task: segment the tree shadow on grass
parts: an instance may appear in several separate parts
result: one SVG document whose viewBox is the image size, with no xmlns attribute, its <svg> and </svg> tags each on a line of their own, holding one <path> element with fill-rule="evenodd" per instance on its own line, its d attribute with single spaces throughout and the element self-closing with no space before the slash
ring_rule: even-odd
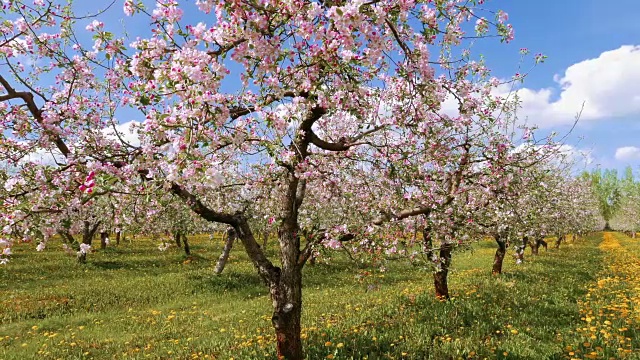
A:
<svg viewBox="0 0 640 360">
<path fill-rule="evenodd" d="M 162 269 L 162 272 L 173 272 L 170 270 L 182 271 L 181 267 L 174 267 L 177 265 L 185 265 L 189 264 L 193 267 L 202 267 L 209 266 L 211 263 L 209 259 L 198 254 L 194 254 L 187 256 L 183 254 L 172 254 L 166 257 L 148 257 L 141 259 L 128 257 L 111 259 L 103 254 L 90 260 L 87 264 L 82 266 L 89 268 L 93 267 L 98 269 L 107 270 L 139 270 Z"/>
<path fill-rule="evenodd" d="M 533 262 L 497 277 L 493 277 L 485 273 L 474 274 L 463 280 L 462 290 L 457 285 L 454 291 L 474 290 L 448 302 L 441 302 L 435 299 L 431 290 L 413 298 L 405 298 L 397 303 L 380 309 L 374 318 L 369 318 L 366 323 L 356 324 L 357 332 L 349 331 L 348 326 L 324 329 L 308 338 L 307 347 L 310 358 L 324 358 L 333 351 L 336 359 L 385 358 L 408 359 L 455 359 L 459 358 L 524 359 L 563 359 L 563 345 L 560 335 L 570 334 L 581 322 L 577 301 L 586 294 L 588 285 L 594 281 L 601 266 L 601 255 L 596 247 L 575 253 L 564 251 L 537 258 Z"/>
<path fill-rule="evenodd" d="M 246 295 L 257 296 L 265 293 L 267 289 L 261 278 L 257 274 L 244 272 L 239 272 L 228 269 L 220 275 L 208 274 L 195 274 L 187 276 L 192 292 L 197 293 L 219 293 L 225 291 L 241 292 Z"/>
<path fill-rule="evenodd" d="M 373 280 L 377 286 L 391 285 L 399 282 L 415 280 L 419 277 L 429 276 L 426 272 L 421 272 L 420 270 L 401 263 L 391 264 L 393 268 L 383 273 L 379 271 L 379 266 L 367 265 L 366 266 L 360 265 L 348 260 L 340 260 L 327 264 L 323 264 L 307 265 L 303 271 L 304 281 L 304 287 L 338 288 L 347 285 L 355 285 L 370 284 Z M 369 274 L 366 276 L 362 276 L 363 273 Z M 362 282 L 358 281 L 357 278 L 361 278 Z"/>
</svg>

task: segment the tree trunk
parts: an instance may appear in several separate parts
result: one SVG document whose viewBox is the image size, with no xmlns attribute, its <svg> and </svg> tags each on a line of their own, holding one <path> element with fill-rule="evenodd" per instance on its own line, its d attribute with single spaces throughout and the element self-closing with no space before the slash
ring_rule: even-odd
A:
<svg viewBox="0 0 640 360">
<path fill-rule="evenodd" d="M 497 249 L 495 254 L 494 259 L 492 270 L 492 275 L 497 275 L 502 273 L 502 268 L 503 262 L 506 252 L 506 243 L 502 237 L 496 235 L 495 239 L 498 245 L 498 249 Z"/>
<path fill-rule="evenodd" d="M 234 228 L 230 228 L 226 233 L 227 238 L 222 253 L 219 258 L 215 268 L 215 274 L 221 274 L 224 269 L 234 242 L 236 235 Z"/>
<path fill-rule="evenodd" d="M 451 259 L 451 252 L 452 250 L 450 244 L 441 243 L 441 246 L 439 251 L 433 248 L 433 239 L 430 226 L 425 226 L 422 231 L 423 235 L 423 249 L 430 261 L 432 261 L 436 267 L 436 271 L 433 274 L 435 293 L 436 291 L 436 298 L 444 300 L 449 299 L 448 282 L 448 271 Z"/>
<path fill-rule="evenodd" d="M 302 350 L 300 318 L 302 310 L 302 268 L 305 262 L 300 260 L 299 238 L 294 236 L 295 230 L 288 233 L 279 232 L 279 238 L 282 268 L 273 265 L 265 255 L 263 250 L 256 240 L 246 219 L 241 215 L 236 215 L 234 219 L 233 227 L 237 237 L 243 244 L 246 252 L 252 261 L 258 273 L 268 286 L 273 305 L 272 324 L 276 333 L 278 359 L 297 360 L 304 358 Z"/>
<path fill-rule="evenodd" d="M 266 249 L 268 242 L 269 232 L 265 231 L 263 232 L 262 233 L 262 243 L 263 241 L 262 248 L 265 249 Z"/>
<path fill-rule="evenodd" d="M 121 231 L 116 231 L 115 236 L 116 241 L 116 245 L 120 245 L 121 235 Z"/>
<path fill-rule="evenodd" d="M 522 240 L 522 244 L 516 247 L 516 264 L 520 264 L 525 261 L 524 260 L 524 256 L 525 250 L 528 244 L 529 244 L 529 240 L 527 236 L 523 236 Z"/>
<path fill-rule="evenodd" d="M 184 246 L 184 250 L 186 255 L 189 256 L 191 255 L 190 248 L 190 247 L 187 236 L 185 234 L 181 234 L 182 238 L 182 242 Z"/>
<path fill-rule="evenodd" d="M 277 281 L 272 283 L 270 289 L 274 308 L 272 318 L 272 324 L 276 333 L 278 359 L 295 360 L 304 359 L 301 338 L 302 288 L 302 269 L 303 263 L 300 263 L 300 239 L 297 233 L 297 223 L 293 218 L 284 219 L 279 231 L 278 238 L 280 246 L 282 267 Z"/>
<path fill-rule="evenodd" d="M 451 256 L 452 248 L 450 244 L 441 244 L 439 252 L 439 266 L 437 270 L 434 274 L 434 283 L 436 295 L 437 298 L 443 300 L 448 300 L 450 297 L 448 287 L 448 272 L 451 261 Z"/>
<path fill-rule="evenodd" d="M 175 233 L 174 231 L 174 242 L 175 242 L 177 247 L 180 248 L 182 247 L 181 240 L 181 236 L 180 232 L 176 231 Z"/>
<path fill-rule="evenodd" d="M 109 233 L 107 232 L 101 232 L 100 235 L 101 245 L 101 249 L 106 249 L 108 242 L 108 237 Z"/>
<path fill-rule="evenodd" d="M 93 238 L 101 222 L 99 221 L 94 224 L 92 224 L 88 221 L 84 221 L 84 227 L 82 239 L 82 243 L 84 244 L 91 245 L 92 243 Z"/>
<path fill-rule="evenodd" d="M 433 241 L 430 227 L 429 226 L 425 226 L 422 231 L 423 239 L 423 250 L 427 256 L 427 258 L 431 261 L 435 263 L 439 260 L 438 259 L 437 255 L 433 249 Z"/>
<path fill-rule="evenodd" d="M 273 303 L 274 307 L 272 318 L 272 323 L 276 333 L 278 359 L 296 360 L 304 359 L 302 347 L 301 337 L 302 287 L 302 277 L 300 271 L 298 274 L 290 273 L 286 281 L 282 272 L 281 280 L 275 293 L 276 299 Z"/>
<path fill-rule="evenodd" d="M 564 235 L 558 234 L 556 236 L 555 248 L 557 249 L 561 246 L 560 245 L 564 238 Z"/>
<path fill-rule="evenodd" d="M 86 233 L 83 233 L 82 242 L 83 244 L 92 245 L 92 241 L 94 236 L 94 234 L 92 234 L 89 236 L 88 237 Z"/>
<path fill-rule="evenodd" d="M 540 236 L 536 236 L 534 241 L 531 243 L 532 253 L 534 255 L 538 255 L 540 246 L 544 247 L 546 251 L 548 247 L 548 245 L 546 241 L 544 241 L 544 237 L 545 236 L 541 235 Z"/>
<path fill-rule="evenodd" d="M 610 226 L 608 219 L 605 223 L 605 225 L 603 231 L 612 231 L 611 227 Z"/>
</svg>

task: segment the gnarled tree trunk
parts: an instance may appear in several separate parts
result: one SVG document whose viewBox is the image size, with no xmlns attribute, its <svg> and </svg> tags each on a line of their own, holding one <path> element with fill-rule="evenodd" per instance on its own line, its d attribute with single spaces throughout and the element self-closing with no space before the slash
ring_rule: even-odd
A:
<svg viewBox="0 0 640 360">
<path fill-rule="evenodd" d="M 234 242 L 236 235 L 235 231 L 232 227 L 227 231 L 226 236 L 227 238 L 222 253 L 219 258 L 215 268 L 215 274 L 221 274 L 224 269 Z"/>
<path fill-rule="evenodd" d="M 451 245 L 441 242 L 439 250 L 433 248 L 433 238 L 430 226 L 425 226 L 422 231 L 423 237 L 423 250 L 426 254 L 429 260 L 432 261 L 436 269 L 433 275 L 434 285 L 436 296 L 439 299 L 445 300 L 450 298 L 448 287 L 448 272 L 451 261 L 451 255 L 452 249 Z"/>
<path fill-rule="evenodd" d="M 439 265 L 437 270 L 434 274 L 434 283 L 436 295 L 437 298 L 443 300 L 447 300 L 450 298 L 448 286 L 448 272 L 451 262 L 451 254 L 453 249 L 451 244 L 442 243 L 440 247 L 439 254 Z"/>
<path fill-rule="evenodd" d="M 94 224 L 92 224 L 88 221 L 84 221 L 84 226 L 82 239 L 82 243 L 84 244 L 91 245 L 94 236 L 97 231 L 99 226 L 100 226 L 101 222 L 99 221 Z"/>
<path fill-rule="evenodd" d="M 102 221 L 98 221 L 92 225 L 90 221 L 84 221 L 84 227 L 82 237 L 82 244 L 85 244 L 91 246 L 93 238 L 99 227 Z M 77 257 L 78 263 L 86 263 L 86 252 L 82 251 L 78 251 Z"/>
<path fill-rule="evenodd" d="M 278 235 L 280 246 L 282 268 L 276 267 L 266 258 L 262 249 L 252 234 L 246 219 L 239 217 L 238 221 L 233 225 L 237 238 L 242 241 L 246 252 L 252 260 L 258 272 L 269 288 L 273 308 L 272 317 L 272 322 L 276 335 L 278 359 L 295 360 L 304 359 L 301 337 L 302 289 L 302 269 L 306 260 L 302 255 L 299 247 L 300 241 L 295 230 L 297 224 L 293 221 L 293 227 L 289 218 L 284 220 Z"/>
<path fill-rule="evenodd" d="M 285 220 L 279 231 L 279 239 L 281 250 L 282 267 L 278 281 L 271 286 L 271 295 L 273 302 L 272 324 L 276 332 L 277 346 L 278 358 L 296 360 L 304 358 L 302 349 L 301 336 L 302 288 L 302 267 L 299 263 L 300 248 L 299 246 L 300 240 L 296 233 L 295 223 L 289 223 Z"/>
<path fill-rule="evenodd" d="M 505 238 L 504 238 L 499 235 L 495 235 L 495 240 L 498 246 L 494 258 L 492 270 L 492 275 L 497 275 L 502 273 L 503 261 L 506 254 L 506 242 Z"/>
</svg>

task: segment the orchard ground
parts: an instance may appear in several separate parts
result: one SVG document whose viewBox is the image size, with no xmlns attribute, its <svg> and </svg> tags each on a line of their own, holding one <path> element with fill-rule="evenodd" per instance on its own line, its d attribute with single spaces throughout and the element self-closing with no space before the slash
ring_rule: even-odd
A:
<svg viewBox="0 0 640 360">
<path fill-rule="evenodd" d="M 512 258 L 505 259 L 504 275 L 491 277 L 490 272 L 496 243 L 487 240 L 476 244 L 472 250 L 454 255 L 454 272 L 449 276 L 453 300 L 444 303 L 435 299 L 431 274 L 401 261 L 388 263 L 386 271 L 358 266 L 341 253 L 334 253 L 330 263 L 306 267 L 303 324 L 304 346 L 308 359 L 501 359 L 609 359 L 640 359 L 640 242 L 617 233 L 599 233 L 532 257 L 527 249 L 526 263 L 516 266 Z M 267 292 L 238 243 L 222 276 L 213 276 L 213 267 L 224 243 L 194 236 L 191 240 L 193 257 L 186 258 L 176 247 L 159 253 L 156 241 L 138 239 L 91 254 L 87 265 L 80 265 L 52 245 L 42 253 L 32 252 L 33 244 L 16 245 L 11 263 L 0 268 L 0 359 L 236 359 L 275 358 L 275 342 L 270 317 L 272 311 Z M 267 251 L 275 256 L 275 245 Z"/>
</svg>

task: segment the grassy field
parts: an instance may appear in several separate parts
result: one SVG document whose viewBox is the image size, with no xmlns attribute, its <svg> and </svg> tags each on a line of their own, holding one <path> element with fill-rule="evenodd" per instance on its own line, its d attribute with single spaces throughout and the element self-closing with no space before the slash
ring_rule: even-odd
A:
<svg viewBox="0 0 640 360">
<path fill-rule="evenodd" d="M 479 242 L 472 251 L 454 255 L 454 272 L 449 276 L 453 299 L 448 302 L 435 301 L 430 273 L 400 262 L 389 264 L 386 271 L 358 268 L 346 258 L 336 254 L 331 263 L 305 267 L 303 330 L 304 345 L 309 359 L 527 359 L 640 358 L 640 242 L 619 234 L 598 234 L 528 259 L 517 267 L 509 256 L 505 261 L 504 275 L 492 278 L 490 271 L 495 245 L 491 242 Z M 223 275 L 213 276 L 213 268 L 223 244 L 203 237 L 191 239 L 193 256 L 188 259 L 176 248 L 160 253 L 152 241 L 140 240 L 90 254 L 86 266 L 57 250 L 58 243 L 41 253 L 32 251 L 33 244 L 15 247 L 12 262 L 0 269 L 0 359 L 274 359 L 274 337 L 270 322 L 270 303 L 266 291 L 240 247 L 235 248 Z"/>
</svg>

